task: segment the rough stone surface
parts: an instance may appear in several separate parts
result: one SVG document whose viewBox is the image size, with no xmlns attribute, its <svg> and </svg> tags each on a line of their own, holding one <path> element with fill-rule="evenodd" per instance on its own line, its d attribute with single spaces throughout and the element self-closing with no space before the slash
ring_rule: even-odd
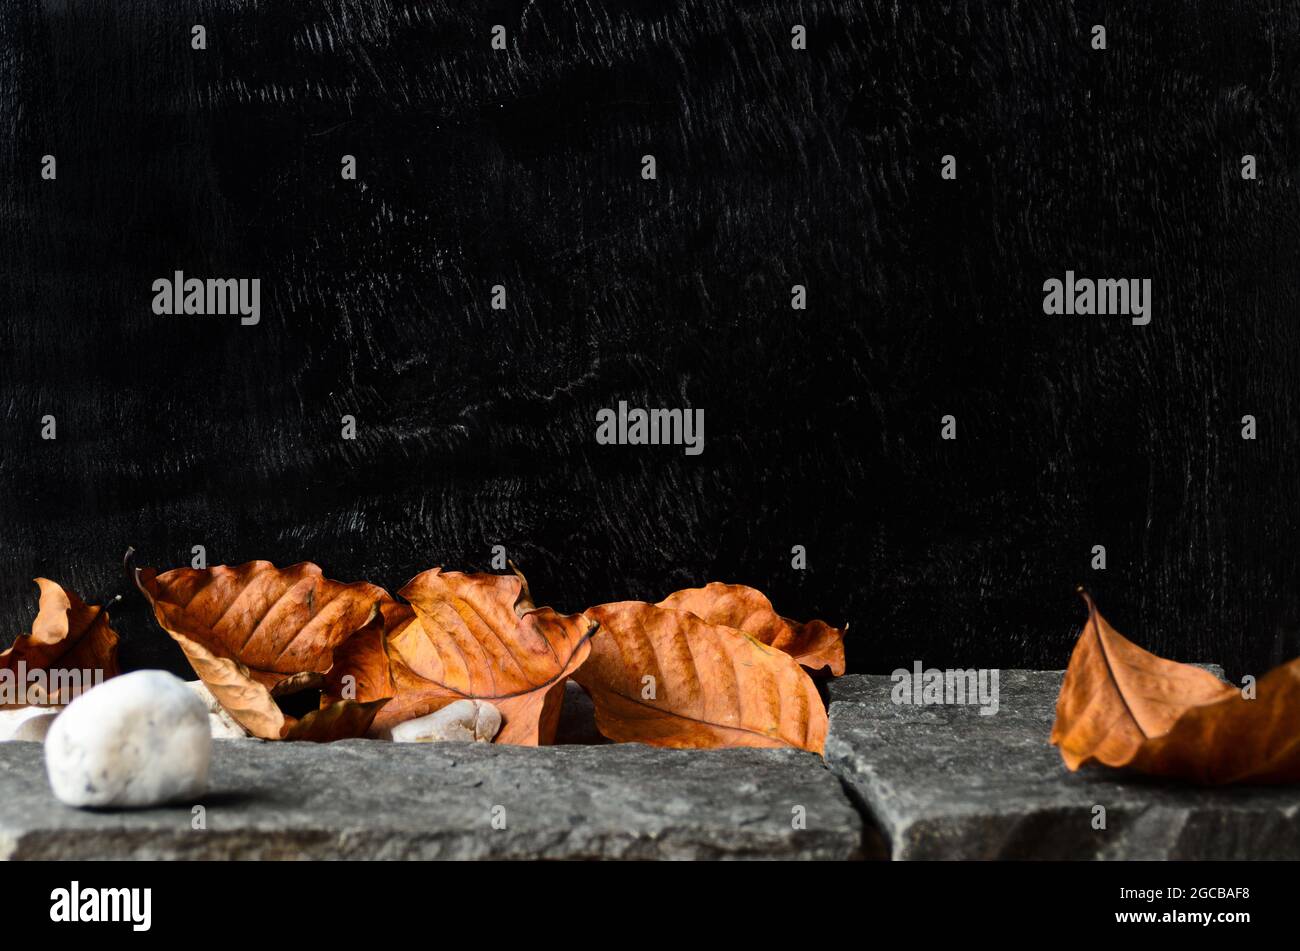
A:
<svg viewBox="0 0 1300 951">
<path fill-rule="evenodd" d="M 194 803 L 122 813 L 86 812 L 62 807 L 50 793 L 40 761 L 40 747 L 26 743 L 0 744 L 0 856 L 8 858 L 420 859 L 425 858 L 661 859 L 766 858 L 846 859 L 860 856 L 864 825 L 835 777 L 812 753 L 760 750 L 674 751 L 631 745 L 524 748 L 477 744 L 407 744 L 354 740 L 322 745 L 303 743 L 214 743 L 211 789 Z M 206 831 L 192 829 L 192 805 L 203 805 Z M 805 809 L 806 830 L 791 828 L 796 805 Z M 505 829 L 493 829 L 494 807 L 504 808 Z"/>
<path fill-rule="evenodd" d="M 75 699 L 56 718 L 43 745 L 50 785 L 61 802 L 82 807 L 146 807 L 201 793 L 206 787 L 212 742 L 207 709 L 183 681 L 164 671 L 143 670 L 112 678 Z"/>
<path fill-rule="evenodd" d="M 494 705 L 485 701 L 467 699 L 454 702 L 433 713 L 402 722 L 394 726 L 389 733 L 394 742 L 490 742 L 496 735 L 502 724 L 501 715 Z"/>
<path fill-rule="evenodd" d="M 887 837 L 894 859 L 1217 859 L 1300 858 L 1300 802 L 1294 789 L 1273 787 L 1211 789 L 1182 786 L 1102 768 L 1068 773 L 1049 737 L 1063 672 L 1002 670 L 1000 680 L 1000 710 L 995 716 L 981 716 L 975 706 L 916 706 L 892 704 L 889 676 L 848 676 L 832 683 L 827 762 L 843 777 Z M 1093 807 L 1105 806 L 1107 829 L 1093 830 Z"/>
</svg>

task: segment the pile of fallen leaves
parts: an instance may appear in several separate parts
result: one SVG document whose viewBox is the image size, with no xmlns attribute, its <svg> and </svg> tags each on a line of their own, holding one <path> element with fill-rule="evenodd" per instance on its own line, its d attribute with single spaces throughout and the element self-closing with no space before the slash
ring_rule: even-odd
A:
<svg viewBox="0 0 1300 951">
<path fill-rule="evenodd" d="M 393 597 L 376 584 L 333 582 L 310 562 L 279 569 L 265 560 L 240 565 L 164 571 L 129 568 L 159 624 L 179 645 L 194 670 L 224 709 L 250 733 L 263 739 L 326 741 L 385 734 L 392 726 L 467 698 L 495 704 L 504 720 L 495 743 L 533 745 L 553 743 L 569 677 L 591 695 L 598 730 L 611 740 L 680 748 L 793 747 L 822 753 L 827 729 L 827 714 L 811 674 L 837 676 L 844 672 L 843 632 L 817 620 L 802 625 L 779 616 L 760 590 L 717 583 L 674 593 L 657 604 L 633 601 L 604 604 L 570 616 L 534 604 L 523 575 L 468 574 L 434 568 L 416 576 Z M 32 630 L 0 657 L 0 666 L 71 664 L 117 673 L 115 636 L 105 609 L 85 606 L 75 595 L 41 578 L 41 608 Z M 279 702 L 307 690 L 320 691 L 320 707 L 295 718 Z"/>
<path fill-rule="evenodd" d="M 1081 591 L 1088 608 L 1088 620 L 1073 652 L 1059 696 L 1051 739 L 1070 771 L 1091 763 L 1206 784 L 1300 782 L 1300 658 L 1276 668 L 1258 681 L 1253 692 L 1228 684 L 1201 667 L 1173 662 L 1146 651 L 1118 634 L 1102 617 L 1090 596 Z"/>
<path fill-rule="evenodd" d="M 760 590 L 717 582 L 676 592 L 656 604 L 634 601 L 603 604 L 569 616 L 535 605 L 523 575 L 467 574 L 434 568 L 413 578 L 393 597 L 376 584 L 332 582 L 310 562 L 281 569 L 263 560 L 237 566 L 177 570 L 130 569 L 161 627 L 178 643 L 196 673 L 228 713 L 253 735 L 264 739 L 325 741 L 385 734 L 395 725 L 465 699 L 489 701 L 503 716 L 496 743 L 533 745 L 553 743 L 568 679 L 576 681 L 592 698 L 598 731 L 611 740 L 680 748 L 787 747 L 823 752 L 827 715 L 813 678 L 844 673 L 843 631 L 819 621 L 796 623 L 780 616 Z M 1300 658 L 1271 671 L 1250 694 L 1195 666 L 1176 663 L 1149 653 L 1113 631 L 1085 592 L 1089 618 L 1072 654 L 1060 694 L 1051 738 L 1071 771 L 1090 763 L 1210 784 L 1300 782 L 1300 735 L 1293 712 L 1300 708 Z M 118 674 L 117 643 L 107 612 L 47 579 L 36 579 L 42 595 L 32 630 L 0 654 L 0 670 L 99 669 L 105 678 Z M 284 712 L 279 701 L 307 690 L 320 691 L 320 707 L 299 718 Z M 63 686 L 27 702 L 58 705 L 73 699 Z"/>
</svg>

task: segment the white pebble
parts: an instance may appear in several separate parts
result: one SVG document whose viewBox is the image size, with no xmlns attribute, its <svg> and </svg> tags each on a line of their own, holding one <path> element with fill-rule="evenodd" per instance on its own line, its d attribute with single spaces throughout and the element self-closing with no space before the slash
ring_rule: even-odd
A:
<svg viewBox="0 0 1300 951">
<path fill-rule="evenodd" d="M 39 715 L 27 718 L 19 725 L 10 738 L 16 741 L 24 741 L 43 742 L 46 738 L 51 727 L 58 714 L 57 711 L 51 711 L 47 710 Z"/>
<path fill-rule="evenodd" d="M 0 741 L 5 741 L 17 739 L 16 734 L 26 721 L 49 713 L 51 708 L 34 706 L 16 708 L 0 710 Z"/>
<path fill-rule="evenodd" d="M 490 742 L 500 729 L 502 721 L 500 713 L 493 704 L 479 700 L 460 700 L 452 703 L 433 713 L 398 724 L 391 729 L 391 737 L 394 742 L 443 742 L 447 741 Z"/>
<path fill-rule="evenodd" d="M 117 806 L 145 807 L 201 795 L 207 787 L 212 742 L 206 706 L 183 681 L 164 671 L 143 670 L 112 678 L 75 699 L 55 720 L 44 743 L 47 771 L 55 796 L 68 805 L 87 807 Z"/>
</svg>

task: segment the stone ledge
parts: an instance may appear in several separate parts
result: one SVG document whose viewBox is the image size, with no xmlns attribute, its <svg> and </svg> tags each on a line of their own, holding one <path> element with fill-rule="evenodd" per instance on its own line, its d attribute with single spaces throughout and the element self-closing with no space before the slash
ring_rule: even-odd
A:
<svg viewBox="0 0 1300 951">
<path fill-rule="evenodd" d="M 226 740 L 215 742 L 211 788 L 204 798 L 207 830 L 191 830 L 191 804 L 130 812 L 84 811 L 62 806 L 49 791 L 40 743 L 0 743 L 0 858 L 17 859 L 722 859 L 745 858 L 849 859 L 862 857 L 864 824 L 835 776 L 812 753 L 760 750 L 670 751 L 629 744 L 534 749 L 473 744 L 399 744 L 359 740 L 324 745 Z M 792 808 L 806 809 L 806 830 L 792 829 Z M 494 806 L 504 806 L 506 829 L 492 828 Z"/>
<path fill-rule="evenodd" d="M 898 706 L 891 701 L 889 676 L 851 676 L 832 682 L 827 760 L 881 827 L 895 859 L 1300 859 L 1300 799 L 1294 789 L 1282 787 L 1206 789 L 1161 782 L 1105 769 L 1066 770 L 1049 738 L 1063 672 L 1003 670 L 1000 676 L 1000 709 L 995 716 L 981 716 L 975 706 Z M 1092 829 L 1093 806 L 1106 807 L 1107 830 Z"/>
</svg>

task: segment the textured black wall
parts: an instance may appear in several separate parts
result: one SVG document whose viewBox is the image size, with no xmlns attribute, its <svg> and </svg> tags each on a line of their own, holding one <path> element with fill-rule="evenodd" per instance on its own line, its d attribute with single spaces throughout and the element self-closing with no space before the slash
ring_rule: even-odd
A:
<svg viewBox="0 0 1300 951">
<path fill-rule="evenodd" d="M 851 622 L 850 667 L 862 671 L 925 663 L 1063 667 L 1083 616 L 1072 585 L 1087 582 L 1115 626 L 1157 652 L 1253 672 L 1299 651 L 1298 523 L 1300 7 L 1288 0 L 1108 4 L 1063 2 L 497 2 L 6 2 L 0 20 L 0 634 L 27 630 L 41 573 L 97 600 L 126 589 L 118 560 L 131 543 L 149 565 L 184 565 L 195 543 L 215 562 L 318 560 L 332 577 L 396 586 L 433 564 L 486 570 L 491 544 L 504 544 L 542 599 L 564 610 L 720 579 L 759 585 L 787 615 Z M 151 281 L 174 272 L 261 278 L 263 321 L 153 315 Z M 1041 282 L 1064 273 L 1153 279 L 1153 321 L 1043 315 Z M 596 445 L 595 412 L 618 403 L 705 409 L 706 451 Z M 128 665 L 185 665 L 133 595 L 115 611 Z M 1258 156 L 1259 181 L 1240 179 L 1241 154 Z M 359 181 L 340 179 L 342 154 L 358 156 Z M 495 23 L 509 29 L 509 51 L 488 48 Z M 1090 49 L 1091 24 L 1107 25 L 1108 50 Z M 494 283 L 508 287 L 508 311 L 488 307 Z M 808 286 L 808 311 L 789 308 L 794 283 Z M 792 24 L 807 25 L 808 50 L 791 50 Z M 340 416 L 357 416 L 357 441 L 340 439 Z M 1092 545 L 1107 546 L 1107 571 L 1089 569 Z M 958 440 L 939 439 L 945 413 L 958 416 Z M 659 179 L 641 180 L 642 154 L 657 156 Z M 1240 439 L 1242 415 L 1258 417 L 1259 439 Z M 944 153 L 958 157 L 957 181 L 939 178 Z M 807 545 L 808 570 L 790 569 L 793 544 Z M 208 50 L 190 49 L 192 24 L 207 27 Z M 57 441 L 39 438 L 43 414 L 57 416 Z M 45 153 L 58 157 L 57 181 L 39 177 Z"/>
</svg>

